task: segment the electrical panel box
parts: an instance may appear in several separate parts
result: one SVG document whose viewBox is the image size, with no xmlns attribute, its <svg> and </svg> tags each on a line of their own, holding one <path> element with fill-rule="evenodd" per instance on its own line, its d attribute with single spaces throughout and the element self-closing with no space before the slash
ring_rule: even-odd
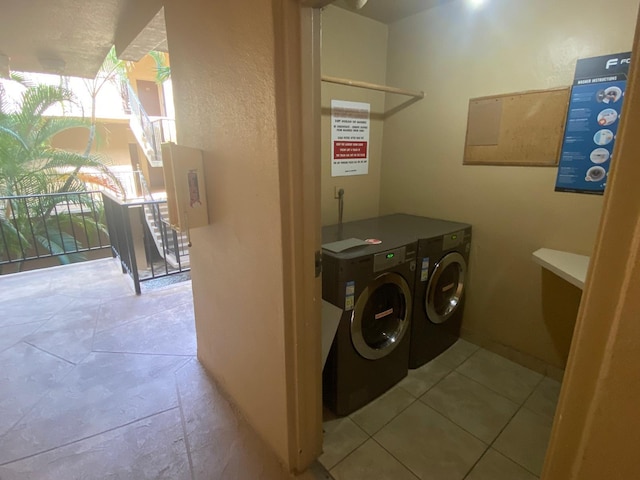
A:
<svg viewBox="0 0 640 480">
<path fill-rule="evenodd" d="M 206 187 L 204 175 L 203 156 L 201 150 L 172 143 L 162 143 L 162 156 L 169 217 L 169 221 L 172 227 L 181 232 L 207 225 L 209 223 L 207 203 Z"/>
</svg>

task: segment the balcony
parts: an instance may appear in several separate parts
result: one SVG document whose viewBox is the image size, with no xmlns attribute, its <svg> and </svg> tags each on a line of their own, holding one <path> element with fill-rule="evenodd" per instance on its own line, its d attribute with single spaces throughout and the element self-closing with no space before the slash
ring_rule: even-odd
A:
<svg viewBox="0 0 640 480">
<path fill-rule="evenodd" d="M 119 262 L 113 258 L 0 276 L 0 332 L 0 478 L 7 480 L 30 478 L 35 479 L 241 479 L 250 478 L 275 479 L 290 478 L 274 456 L 230 405 L 214 382 L 207 376 L 197 360 L 191 282 L 185 282 L 136 295 L 130 278 L 122 274 Z"/>
<path fill-rule="evenodd" d="M 120 260 L 122 272 L 130 274 L 136 293 L 141 294 L 143 284 L 161 282 L 168 283 L 189 279 L 190 263 L 186 237 L 173 229 L 168 223 L 166 216 L 166 199 L 137 199 L 126 201 L 105 192 L 95 191 L 8 197 L 0 197 L 0 273 L 12 273 L 23 269 L 44 268 L 60 263 L 67 264 L 112 255 Z"/>
</svg>

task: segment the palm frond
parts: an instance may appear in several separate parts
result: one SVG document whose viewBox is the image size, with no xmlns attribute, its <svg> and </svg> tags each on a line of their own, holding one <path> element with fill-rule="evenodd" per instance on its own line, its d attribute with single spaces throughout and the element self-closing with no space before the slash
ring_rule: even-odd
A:
<svg viewBox="0 0 640 480">
<path fill-rule="evenodd" d="M 25 90 L 22 95 L 21 102 L 21 109 L 16 115 L 21 127 L 29 129 L 39 124 L 45 112 L 54 106 L 63 102 L 77 103 L 75 95 L 69 90 L 58 86 L 48 85 L 36 85 Z"/>
<path fill-rule="evenodd" d="M 92 96 L 96 96 L 104 85 L 109 82 L 116 84 L 121 80 L 127 78 L 127 74 L 131 66 L 131 62 L 118 59 L 116 54 L 115 47 L 112 47 L 105 58 L 95 78 L 91 80 L 86 81 L 85 84 Z"/>
<path fill-rule="evenodd" d="M 171 70 L 166 53 L 157 51 L 150 51 L 149 54 L 155 62 L 155 70 L 156 74 L 155 79 L 156 83 L 160 84 L 171 78 Z"/>
<path fill-rule="evenodd" d="M 4 242 L 6 242 L 9 255 L 14 259 L 21 258 L 22 256 L 22 251 L 26 251 L 31 248 L 31 244 L 27 239 L 15 225 L 13 221 L 8 218 L 0 216 L 0 229 L 2 229 L 2 236 L 0 236 Z M 9 261 L 9 258 L 5 259 Z"/>
<path fill-rule="evenodd" d="M 11 139 L 15 141 L 19 146 L 25 150 L 29 150 L 29 146 L 20 134 L 12 129 L 0 124 L 0 135 L 6 136 L 6 139 Z M 8 145 L 2 145 L 3 148 L 8 148 Z"/>
<path fill-rule="evenodd" d="M 76 249 L 76 239 L 71 235 L 65 232 L 55 232 L 55 234 L 50 234 L 48 237 L 43 235 L 37 235 L 36 238 L 40 245 L 49 251 L 52 255 L 56 255 L 61 264 L 67 264 L 83 260 L 87 257 L 83 254 L 79 253 L 68 254 Z"/>
<path fill-rule="evenodd" d="M 106 234 L 106 227 L 93 219 L 91 215 L 93 213 L 89 206 L 80 207 L 82 204 L 71 203 L 68 207 L 63 206 L 63 211 L 66 207 L 67 211 L 59 214 L 55 221 L 55 226 L 66 232 L 75 232 L 75 238 L 78 239 L 78 245 L 81 249 L 82 246 L 88 247 L 98 245 L 98 237 L 101 233 Z M 75 209 L 75 212 L 69 213 L 69 210 L 74 206 L 79 207 L 80 212 Z"/>
<path fill-rule="evenodd" d="M 10 74 L 10 78 L 11 80 L 24 86 L 25 87 L 31 87 L 35 85 L 32 81 L 28 80 L 21 72 L 16 72 L 12 71 Z"/>
</svg>

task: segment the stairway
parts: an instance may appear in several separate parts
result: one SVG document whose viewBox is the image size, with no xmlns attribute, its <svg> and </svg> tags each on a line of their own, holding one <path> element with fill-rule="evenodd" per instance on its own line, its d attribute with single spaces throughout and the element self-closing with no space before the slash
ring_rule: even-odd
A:
<svg viewBox="0 0 640 480">
<path fill-rule="evenodd" d="M 150 192 L 146 180 L 142 174 L 138 172 L 145 200 L 152 199 L 151 203 L 144 203 L 144 214 L 147 225 L 159 253 L 172 267 L 182 270 L 188 269 L 190 265 L 187 236 L 173 230 L 168 223 L 168 210 L 166 199 L 158 198 L 164 196 L 163 194 L 153 196 Z M 147 114 L 131 85 L 127 83 L 129 105 L 131 110 L 130 127 L 149 164 L 153 167 L 162 167 L 161 143 L 169 141 L 175 142 L 175 120 L 163 117 L 156 117 L 150 118 Z"/>
<path fill-rule="evenodd" d="M 173 267 L 183 270 L 188 269 L 190 265 L 190 260 L 187 237 L 184 233 L 173 230 L 168 223 L 168 207 L 166 201 L 162 203 L 144 204 L 144 211 L 145 219 L 159 254 Z"/>
<path fill-rule="evenodd" d="M 162 161 L 161 144 L 164 142 L 176 142 L 175 124 L 175 120 L 171 118 L 161 117 L 149 117 L 132 87 L 128 83 L 128 97 L 131 113 L 129 121 L 131 130 L 145 155 L 149 163 L 153 167 L 162 167 Z"/>
</svg>

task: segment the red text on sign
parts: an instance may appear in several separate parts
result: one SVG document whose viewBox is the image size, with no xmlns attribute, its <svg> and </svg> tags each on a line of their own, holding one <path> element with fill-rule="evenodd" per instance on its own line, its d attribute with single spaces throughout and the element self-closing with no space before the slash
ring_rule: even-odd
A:
<svg viewBox="0 0 640 480">
<path fill-rule="evenodd" d="M 338 141 L 334 141 L 333 158 L 336 159 L 357 159 L 361 158 L 363 159 L 367 158 L 367 142 Z"/>
</svg>

